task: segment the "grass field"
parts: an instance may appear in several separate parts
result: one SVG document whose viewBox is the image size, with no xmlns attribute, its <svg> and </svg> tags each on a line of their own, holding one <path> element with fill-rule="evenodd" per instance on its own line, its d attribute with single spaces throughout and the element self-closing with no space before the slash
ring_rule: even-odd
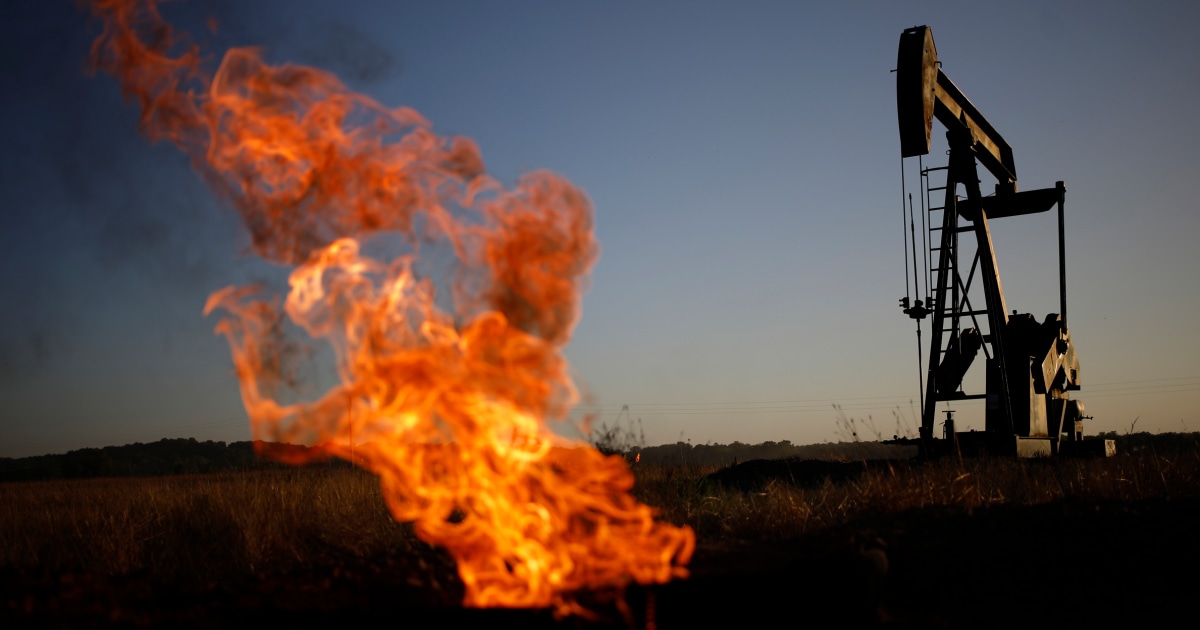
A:
<svg viewBox="0 0 1200 630">
<path fill-rule="evenodd" d="M 784 539 L 866 518 L 937 506 L 950 506 L 970 510 L 993 505 L 1030 506 L 1065 500 L 1123 501 L 1200 495 L 1200 446 L 1184 443 L 1146 447 L 1109 459 L 1022 460 L 1004 458 L 852 462 L 809 465 L 796 461 L 747 462 L 733 469 L 686 467 L 658 467 L 638 471 L 640 499 L 661 508 L 668 521 L 691 524 L 700 540 L 743 539 Z"/>
<path fill-rule="evenodd" d="M 252 575 L 281 574 L 302 566 L 385 555 L 402 557 L 429 553 L 430 549 L 413 535 L 410 527 L 395 522 L 386 509 L 376 477 L 351 468 L 316 466 L 291 470 L 138 478 L 69 480 L 0 484 L 0 502 L 6 506 L 0 525 L 0 566 L 29 569 L 80 570 L 108 574 L 144 573 L 151 579 L 166 581 L 216 581 Z"/>
<path fill-rule="evenodd" d="M 53 591 L 64 575 L 87 575 L 96 589 L 115 579 L 194 591 L 228 586 L 229 592 L 273 580 L 307 582 L 342 571 L 386 574 L 390 583 L 403 585 L 406 601 L 452 607 L 462 593 L 449 557 L 417 539 L 409 526 L 392 521 L 373 476 L 347 467 L 318 465 L 298 469 L 165 477 L 0 483 L 0 568 L 8 590 L 29 588 L 29 594 L 8 599 L 7 614 L 21 615 L 71 603 Z M 1193 435 L 1126 445 L 1116 458 L 1084 460 L 967 459 L 825 462 L 790 460 L 744 462 L 735 466 L 635 466 L 637 497 L 659 509 L 663 519 L 695 528 L 699 544 L 696 562 L 720 568 L 720 550 L 742 543 L 789 544 L 868 523 L 949 509 L 965 518 L 1000 507 L 1017 509 L 1068 504 L 1132 504 L 1200 498 L 1200 443 Z M 148 596 L 138 605 L 153 606 L 154 597 Z"/>
</svg>

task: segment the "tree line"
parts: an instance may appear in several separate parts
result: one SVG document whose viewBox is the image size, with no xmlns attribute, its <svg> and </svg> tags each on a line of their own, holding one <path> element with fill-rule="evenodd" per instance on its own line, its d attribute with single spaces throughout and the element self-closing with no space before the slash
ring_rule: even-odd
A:
<svg viewBox="0 0 1200 630">
<path fill-rule="evenodd" d="M 178 438 L 154 442 L 73 450 L 66 453 L 19 458 L 0 458 L 0 482 L 107 477 L 135 477 L 280 469 L 289 467 L 258 454 L 265 450 L 291 450 L 308 451 L 308 447 L 267 443 L 241 442 L 205 441 Z M 736 441 L 730 444 L 693 444 L 681 441 L 674 444 L 643 446 L 631 441 L 612 440 L 611 434 L 607 442 L 594 444 L 606 453 L 623 455 L 629 461 L 645 466 L 724 466 L 757 459 L 803 459 L 841 461 L 914 457 L 916 447 L 860 441 L 796 445 L 787 440 L 747 444 Z M 1116 440 L 1118 453 L 1133 453 L 1148 449 L 1163 454 L 1174 452 L 1194 452 L 1200 448 L 1200 433 L 1124 433 L 1107 432 L 1095 437 Z M 351 466 L 347 462 L 335 458 L 317 459 L 324 466 Z"/>
<path fill-rule="evenodd" d="M 77 449 L 66 453 L 19 458 L 0 458 L 0 481 L 23 481 L 104 477 L 134 477 L 243 471 L 287 467 L 258 455 L 253 442 L 198 441 L 193 438 L 177 438 L 148 443 L 136 443 L 127 445 Z M 329 465 L 350 465 L 337 462 L 329 461 Z M 289 446 L 288 448 L 307 450 L 302 446 Z"/>
</svg>

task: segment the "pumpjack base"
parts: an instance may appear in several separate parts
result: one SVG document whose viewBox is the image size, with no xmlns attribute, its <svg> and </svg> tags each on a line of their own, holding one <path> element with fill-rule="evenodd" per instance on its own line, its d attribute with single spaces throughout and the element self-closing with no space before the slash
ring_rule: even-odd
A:
<svg viewBox="0 0 1200 630">
<path fill-rule="evenodd" d="M 1116 448 L 1115 441 L 1111 439 L 1091 439 L 1087 440 L 1060 442 L 1059 448 L 1062 456 L 1097 458 L 1112 457 L 1116 455 Z"/>
<path fill-rule="evenodd" d="M 933 438 L 923 443 L 920 439 L 906 438 L 887 441 L 883 443 L 921 447 L 921 457 L 936 458 L 947 456 L 1032 458 L 1051 457 L 1113 457 L 1116 453 L 1116 443 L 1110 439 L 1064 440 L 1055 441 L 1048 437 L 1028 437 L 971 431 L 954 433 L 952 438 Z"/>
</svg>

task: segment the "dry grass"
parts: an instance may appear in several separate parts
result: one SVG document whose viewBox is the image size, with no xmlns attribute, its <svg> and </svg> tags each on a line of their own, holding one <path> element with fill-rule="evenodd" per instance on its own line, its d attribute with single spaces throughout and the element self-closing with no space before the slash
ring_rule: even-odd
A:
<svg viewBox="0 0 1200 630">
<path fill-rule="evenodd" d="M 1097 501 L 1106 500 L 1124 501 L 1200 496 L 1200 447 L 1164 452 L 1148 449 L 1107 459 L 1075 460 L 1019 460 L 1002 458 L 874 463 L 854 478 L 839 483 L 817 480 L 807 487 L 782 478 L 767 481 L 761 488 L 747 491 L 726 487 L 708 477 L 717 467 L 665 467 L 638 469 L 638 485 L 635 491 L 641 500 L 660 508 L 665 519 L 693 526 L 699 540 L 782 540 L 829 527 L 913 509 L 947 507 L 971 510 L 994 505 L 1030 506 L 1065 500 Z"/>
<path fill-rule="evenodd" d="M 317 467 L 304 469 L 174 477 L 9 483 L 0 484 L 0 568 L 45 570 L 70 569 L 113 575 L 143 574 L 152 579 L 216 581 L 285 573 L 293 569 L 326 566 L 350 559 L 365 561 L 402 558 L 428 575 L 451 573 L 446 557 L 416 539 L 410 528 L 392 521 L 374 477 L 345 467 Z M 728 540 L 782 540 L 825 528 L 912 509 L 946 506 L 971 510 L 996 504 L 1033 505 L 1065 500 L 1130 500 L 1200 496 L 1200 447 L 1166 451 L 1147 449 L 1105 460 L 1027 461 L 996 459 L 901 462 L 869 466 L 859 475 L 838 483 L 798 483 L 778 478 L 750 491 L 727 488 L 708 477 L 716 468 L 686 467 L 638 467 L 636 493 L 640 499 L 659 508 L 664 519 L 694 527 L 701 542 Z"/>
<path fill-rule="evenodd" d="M 368 558 L 383 555 L 427 555 L 431 551 L 411 533 L 411 528 L 392 521 L 374 477 L 345 467 L 150 478 L 33 482 L 0 484 L 0 567 L 54 569 L 65 568 L 117 575 L 143 572 L 155 580 L 211 580 L 284 573 L 293 568 L 331 563 L 347 558 Z"/>
</svg>

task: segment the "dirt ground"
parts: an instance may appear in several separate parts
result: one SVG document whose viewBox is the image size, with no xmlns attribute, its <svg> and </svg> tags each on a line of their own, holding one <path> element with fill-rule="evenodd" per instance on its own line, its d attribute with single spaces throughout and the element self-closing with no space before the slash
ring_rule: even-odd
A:
<svg viewBox="0 0 1200 630">
<path fill-rule="evenodd" d="M 951 628 L 1193 626 L 1194 607 L 1200 586 L 1196 573 L 1200 565 L 1200 498 L 1122 503 L 1070 502 L 1030 507 L 992 507 L 971 512 L 949 509 L 918 510 L 811 535 L 785 543 L 700 544 L 688 580 L 649 588 L 631 587 L 626 594 L 627 611 L 622 613 L 602 594 L 586 594 L 600 618 L 558 620 L 543 610 L 465 610 L 457 605 L 462 592 L 447 558 L 359 560 L 267 579 L 185 586 L 157 584 L 139 575 L 115 577 L 77 573 L 55 575 L 18 570 L 0 574 L 3 597 L 0 627 L 143 627 L 166 626 L 211 627 L 260 622 L 275 623 L 373 621 L 417 626 L 451 623 L 521 624 L 526 627 L 619 627 L 656 628 L 802 626 Z"/>
</svg>

